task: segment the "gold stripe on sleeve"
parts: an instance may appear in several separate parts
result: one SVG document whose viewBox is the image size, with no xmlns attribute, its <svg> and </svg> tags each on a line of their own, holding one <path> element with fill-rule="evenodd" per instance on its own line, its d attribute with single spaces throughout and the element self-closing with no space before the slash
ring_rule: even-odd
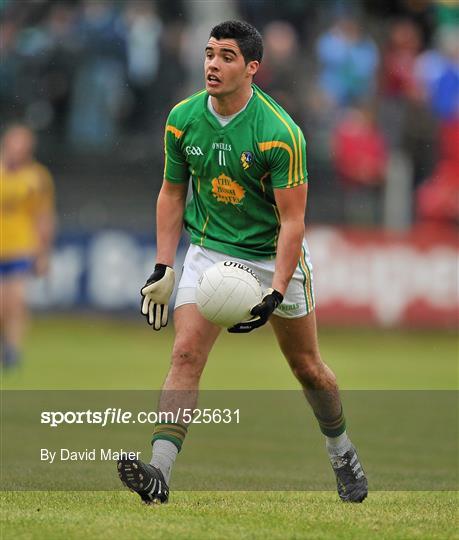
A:
<svg viewBox="0 0 459 540">
<path fill-rule="evenodd" d="M 281 148 L 285 150 L 289 153 L 289 158 L 290 158 L 289 162 L 288 185 L 292 184 L 294 158 L 292 150 L 290 146 L 282 141 L 267 141 L 265 142 L 258 143 L 259 147 L 262 152 L 269 150 L 275 147 Z"/>
<path fill-rule="evenodd" d="M 257 96 L 261 101 L 267 105 L 270 110 L 276 115 L 287 128 L 292 139 L 293 143 L 295 161 L 294 162 L 294 177 L 296 182 L 298 182 L 298 152 L 297 147 L 296 138 L 291 128 L 287 122 L 274 108 L 262 95 L 256 92 Z"/>
<path fill-rule="evenodd" d="M 174 126 L 168 124 L 166 127 L 166 132 L 168 132 L 168 131 L 173 133 L 177 139 L 181 137 L 183 135 L 183 131 L 180 130 Z"/>
</svg>

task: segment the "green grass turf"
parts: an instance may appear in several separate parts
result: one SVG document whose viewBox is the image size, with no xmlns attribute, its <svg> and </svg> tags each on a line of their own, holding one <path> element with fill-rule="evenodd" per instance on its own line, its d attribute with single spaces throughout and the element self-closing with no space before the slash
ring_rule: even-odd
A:
<svg viewBox="0 0 459 540">
<path fill-rule="evenodd" d="M 163 538 L 178 540 L 233 539 L 333 539 L 366 540 L 377 538 L 382 540 L 435 539 L 443 540 L 457 538 L 457 495 L 451 492 L 375 493 L 362 505 L 343 505 L 332 493 L 234 492 L 201 492 L 197 493 L 175 492 L 169 505 L 150 507 L 139 504 L 134 495 L 122 492 L 100 493 L 48 493 L 33 492 L 29 493 L 8 493 L 1 496 L 4 515 L 2 539 L 34 539 L 60 540 L 64 539 L 89 539 L 93 540 Z"/>
<path fill-rule="evenodd" d="M 27 341 L 23 368 L 3 377 L 3 387 L 14 389 L 140 389 L 160 388 L 168 369 L 173 333 L 170 328 L 155 333 L 140 320 L 117 320 L 76 317 L 41 317 L 33 322 Z M 458 380 L 458 340 L 453 332 L 320 328 L 320 342 L 323 359 L 334 369 L 342 389 L 456 389 Z M 269 328 L 263 328 L 252 334 L 234 335 L 223 331 L 212 352 L 202 380 L 202 389 L 294 389 L 298 388 Z"/>
<path fill-rule="evenodd" d="M 1 539 L 50 539 L 73 538 L 104 539 L 167 538 L 180 539 L 231 538 L 398 539 L 457 538 L 457 492 L 373 492 L 363 505 L 342 505 L 334 492 L 173 492 L 169 506 L 151 508 L 140 505 L 136 496 L 121 492 L 5 492 L 1 494 L 2 510 Z M 36 318 L 29 334 L 22 369 L 2 376 L 2 388 L 19 389 L 146 389 L 160 387 L 167 371 L 173 334 L 170 330 L 155 333 L 144 327 L 141 321 L 105 319 L 63 316 Z M 336 373 L 342 389 L 454 389 L 458 386 L 457 339 L 453 333 L 321 328 L 320 335 L 322 355 Z M 253 335 L 235 336 L 223 333 L 212 354 L 203 379 L 203 389 L 296 389 L 297 385 L 268 330 L 262 329 Z"/>
</svg>

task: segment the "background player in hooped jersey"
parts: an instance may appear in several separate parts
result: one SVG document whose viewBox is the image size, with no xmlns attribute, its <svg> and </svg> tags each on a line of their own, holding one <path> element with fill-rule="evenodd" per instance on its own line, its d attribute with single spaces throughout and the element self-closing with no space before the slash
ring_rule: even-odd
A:
<svg viewBox="0 0 459 540">
<path fill-rule="evenodd" d="M 34 160 L 35 136 L 29 128 L 19 124 L 8 127 L 1 140 L 0 170 L 0 309 L 1 357 L 3 367 L 8 368 L 14 366 L 18 362 L 28 317 L 26 291 L 27 279 L 30 274 L 42 275 L 47 271 L 54 232 L 55 219 L 53 182 L 49 170 Z"/>
<path fill-rule="evenodd" d="M 204 64 L 206 88 L 175 106 L 168 117 L 165 133 L 165 165 L 164 180 L 157 202 L 157 265 L 142 291 L 143 299 L 142 312 L 157 331 L 168 323 L 168 304 L 175 282 L 173 265 L 183 223 L 191 238 L 177 292 L 174 319 L 176 333 L 171 366 L 164 384 L 159 406 L 160 411 L 173 411 L 195 408 L 201 374 L 220 329 L 200 316 L 195 303 L 195 288 L 201 273 L 216 262 L 230 258 L 250 266 L 260 278 L 265 290 L 262 302 L 252 309 L 253 319 L 230 328 L 229 332 L 248 332 L 270 321 L 280 347 L 317 417 L 337 480 L 338 492 L 343 501 L 360 502 L 367 496 L 367 481 L 355 450 L 348 437 L 335 375 L 321 359 L 317 340 L 311 269 L 304 237 L 304 218 L 307 194 L 307 179 L 304 138 L 299 128 L 279 105 L 251 82 L 261 62 L 263 49 L 262 38 L 256 29 L 244 22 L 228 21 L 213 27 L 206 47 Z M 144 503 L 168 501 L 171 469 L 187 432 L 186 422 L 160 423 L 154 427 L 152 459 L 150 465 L 137 460 L 119 460 L 118 469 L 121 480 L 140 495 Z M 187 188 L 191 180 L 192 196 L 186 205 Z"/>
</svg>

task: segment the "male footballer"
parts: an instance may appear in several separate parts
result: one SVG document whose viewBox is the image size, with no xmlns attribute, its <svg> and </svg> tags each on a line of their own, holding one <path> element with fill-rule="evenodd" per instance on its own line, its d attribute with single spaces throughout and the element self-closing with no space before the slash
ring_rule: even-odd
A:
<svg viewBox="0 0 459 540">
<path fill-rule="evenodd" d="M 189 234 L 191 241 L 178 287 L 174 312 L 175 338 L 170 369 L 164 383 L 159 405 L 160 411 L 177 411 L 196 407 L 200 378 L 208 357 L 221 329 L 204 319 L 197 310 L 195 296 L 197 281 L 204 270 L 222 260 L 231 259 L 248 265 L 259 276 L 264 292 L 262 302 L 252 308 L 253 319 L 228 329 L 233 333 L 249 332 L 270 321 L 281 350 L 302 387 L 325 438 L 327 452 L 337 480 L 338 494 L 345 502 L 362 502 L 368 494 L 367 481 L 355 449 L 347 435 L 344 416 L 335 375 L 321 359 L 318 344 L 312 283 L 312 269 L 304 236 L 304 220 L 307 196 L 307 177 L 305 141 L 301 130 L 278 104 L 252 82 L 262 60 L 263 42 L 259 32 L 246 22 L 226 21 L 213 28 L 206 46 L 204 63 L 205 89 L 177 104 L 168 115 L 165 131 L 165 160 L 164 179 L 157 202 L 157 258 L 154 270 L 142 290 L 142 312 L 155 330 L 159 330 L 168 323 L 168 304 L 175 284 L 174 261 L 183 225 Z M 138 494 L 145 503 L 163 503 L 168 501 L 171 470 L 187 433 L 187 423 L 157 423 L 153 432 L 153 452 L 150 464 L 127 459 L 118 461 L 118 473 L 123 483 Z M 193 196 L 186 202 L 189 181 Z"/>
</svg>

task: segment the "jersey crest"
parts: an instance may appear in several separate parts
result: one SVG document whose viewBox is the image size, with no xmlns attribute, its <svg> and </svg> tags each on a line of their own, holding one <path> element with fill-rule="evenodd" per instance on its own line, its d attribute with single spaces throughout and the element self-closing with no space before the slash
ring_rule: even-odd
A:
<svg viewBox="0 0 459 540">
<path fill-rule="evenodd" d="M 240 159 L 243 169 L 246 170 L 252 165 L 254 158 L 252 152 L 248 151 L 245 151 L 241 153 Z"/>
</svg>

